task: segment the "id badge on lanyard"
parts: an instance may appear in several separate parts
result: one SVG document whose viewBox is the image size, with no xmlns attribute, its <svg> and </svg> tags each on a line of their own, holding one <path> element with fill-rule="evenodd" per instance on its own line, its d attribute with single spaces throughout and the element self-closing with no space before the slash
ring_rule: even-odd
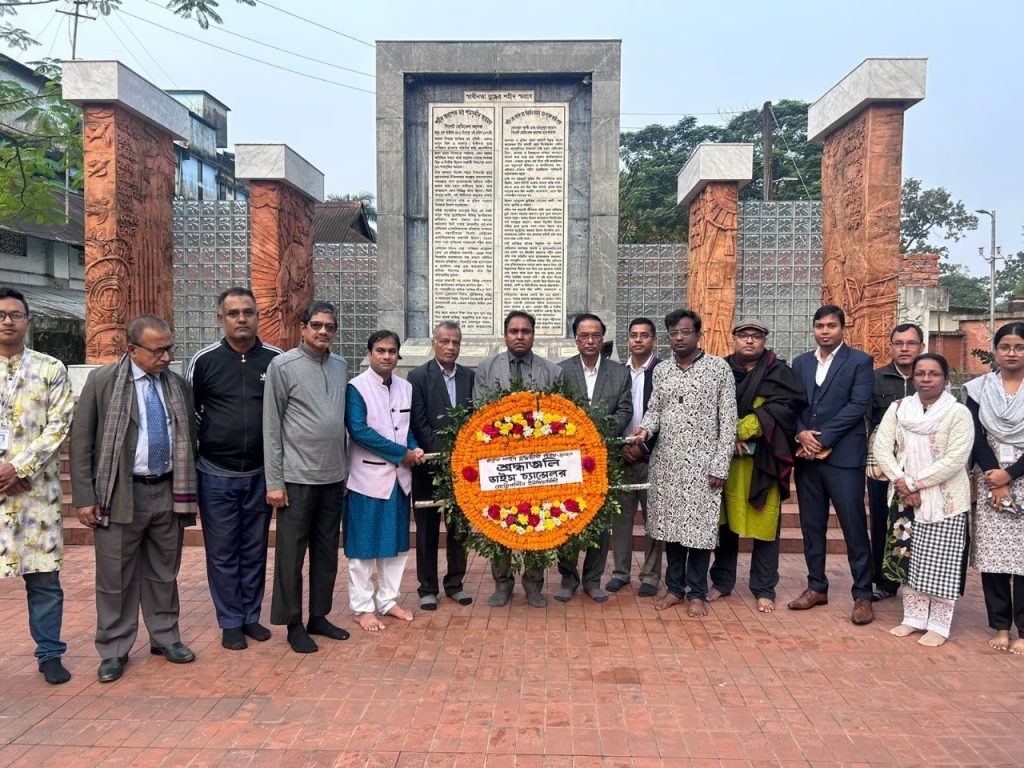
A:
<svg viewBox="0 0 1024 768">
<path fill-rule="evenodd" d="M 998 460 L 1001 465 L 1009 465 L 1015 463 L 1015 450 L 1013 445 L 1003 443 L 999 443 L 999 455 Z"/>
<path fill-rule="evenodd" d="M 13 434 L 11 413 L 13 397 L 19 383 L 28 353 L 27 349 L 22 351 L 22 357 L 17 370 L 12 378 L 4 389 L 2 402 L 0 402 L 0 452 L 7 452 L 10 448 Z"/>
</svg>

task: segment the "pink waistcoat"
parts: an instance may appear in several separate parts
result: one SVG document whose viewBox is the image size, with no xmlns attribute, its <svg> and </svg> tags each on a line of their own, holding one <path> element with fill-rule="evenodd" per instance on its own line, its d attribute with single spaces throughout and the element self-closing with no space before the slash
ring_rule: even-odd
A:
<svg viewBox="0 0 1024 768">
<path fill-rule="evenodd" d="M 390 387 L 384 385 L 380 376 L 370 369 L 350 380 L 350 384 L 360 393 L 367 407 L 367 423 L 369 427 L 387 439 L 405 447 L 409 431 L 412 394 L 412 387 L 405 379 L 392 375 Z M 411 470 L 407 467 L 394 464 L 349 440 L 350 465 L 347 485 L 350 490 L 373 498 L 388 499 L 392 492 L 396 478 L 404 494 L 411 494 Z"/>
</svg>

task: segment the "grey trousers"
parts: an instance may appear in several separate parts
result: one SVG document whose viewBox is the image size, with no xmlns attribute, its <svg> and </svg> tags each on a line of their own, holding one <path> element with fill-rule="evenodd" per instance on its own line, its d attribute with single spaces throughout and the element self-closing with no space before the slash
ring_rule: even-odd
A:
<svg viewBox="0 0 1024 768">
<path fill-rule="evenodd" d="M 128 655 L 137 637 L 140 607 L 152 646 L 163 647 L 179 641 L 179 599 L 177 577 L 180 566 L 186 518 L 173 513 L 172 483 L 169 479 L 157 485 L 133 484 L 133 521 L 126 524 L 112 523 L 106 528 L 97 528 L 95 533 L 97 626 L 94 646 L 102 659 Z"/>
<path fill-rule="evenodd" d="M 634 519 L 639 506 L 642 510 L 645 524 L 647 519 L 647 491 L 628 491 L 620 495 L 621 514 L 614 518 L 611 533 L 611 543 L 613 562 L 612 578 L 616 578 L 628 583 L 630 579 L 632 560 L 632 543 Z M 643 584 L 648 584 L 658 587 L 662 580 L 662 560 L 665 542 L 654 540 L 645 535 L 644 559 L 639 574 L 639 581 Z M 647 483 L 649 466 L 645 461 L 625 465 L 625 483 L 630 484 Z"/>
<path fill-rule="evenodd" d="M 584 589 L 588 591 L 600 587 L 607 559 L 609 540 L 609 532 L 605 531 L 601 536 L 599 546 L 585 549 L 582 573 L 582 580 L 578 566 L 579 551 L 570 559 L 558 559 L 558 571 L 561 576 L 561 588 L 576 590 L 582 585 Z"/>
</svg>

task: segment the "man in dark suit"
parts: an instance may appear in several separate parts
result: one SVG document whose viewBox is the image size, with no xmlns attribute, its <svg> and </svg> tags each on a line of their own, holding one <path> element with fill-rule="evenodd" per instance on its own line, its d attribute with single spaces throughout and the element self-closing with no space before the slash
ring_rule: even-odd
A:
<svg viewBox="0 0 1024 768">
<path fill-rule="evenodd" d="M 579 354 L 558 364 L 563 372 L 563 380 L 573 388 L 578 396 L 588 401 L 590 414 L 594 421 L 609 417 L 615 421 L 616 435 L 625 435 L 632 419 L 632 403 L 630 377 L 624 365 L 604 358 L 601 354 L 606 326 L 598 316 L 591 314 L 581 314 L 574 319 L 572 327 Z M 600 585 L 607 557 L 609 531 L 601 533 L 598 547 L 587 548 L 584 560 L 582 584 L 584 592 L 597 602 L 608 601 L 608 594 Z M 561 602 L 569 602 L 581 584 L 577 553 L 570 558 L 559 559 L 558 568 L 561 578 L 561 585 L 554 598 Z"/>
<path fill-rule="evenodd" d="M 627 341 L 630 352 L 627 367 L 631 380 L 632 406 L 633 412 L 627 434 L 632 434 L 641 422 L 653 390 L 653 373 L 660 360 L 655 356 L 656 330 L 655 323 L 647 317 L 637 317 L 630 322 Z M 611 542 L 613 564 L 612 577 L 604 587 L 608 592 L 617 592 L 629 583 L 631 571 L 634 521 L 638 508 L 642 509 L 643 519 L 646 526 L 648 495 L 646 490 L 624 491 L 620 497 L 621 513 L 612 521 Z M 637 593 L 639 597 L 652 597 L 656 595 L 662 579 L 662 561 L 664 550 L 664 542 L 653 539 L 644 532 L 644 557 L 638 577 L 641 585 Z M 648 480 L 650 445 L 638 442 L 626 444 L 623 449 L 626 483 L 631 485 L 646 484 Z M 651 438 L 651 446 L 657 438 Z"/>
<path fill-rule="evenodd" d="M 843 532 L 853 581 L 852 592 L 854 603 L 852 618 L 853 624 L 867 624 L 873 620 L 872 599 L 872 563 L 864 500 L 864 469 L 866 461 L 866 437 L 865 420 L 871 404 L 873 388 L 873 357 L 844 345 L 845 313 L 836 305 L 824 305 L 813 315 L 814 335 L 819 349 L 795 357 L 792 368 L 805 389 L 808 405 L 799 412 L 797 419 L 797 444 L 795 476 L 809 585 L 802 594 L 787 606 L 794 610 L 804 610 L 828 603 L 828 581 L 825 573 L 827 528 L 830 502 L 835 509 Z"/>
<path fill-rule="evenodd" d="M 461 329 L 456 322 L 442 322 L 434 330 L 432 344 L 435 358 L 409 372 L 408 380 L 412 387 L 411 427 L 417 444 L 426 452 L 437 452 L 442 448 L 436 432 L 449 425 L 448 409 L 457 405 L 471 405 L 474 380 L 474 372 L 456 364 L 461 348 Z M 416 564 L 421 610 L 436 611 L 439 591 L 438 576 L 438 556 L 441 516 L 438 508 L 415 508 L 416 536 Z M 453 530 L 448 530 L 446 549 L 447 569 L 443 584 L 446 595 L 461 605 L 471 605 L 473 598 L 462 589 L 467 560 L 463 542 Z M 413 468 L 413 495 L 415 501 L 429 501 L 435 497 L 433 482 L 436 469 L 426 464 Z"/>
<path fill-rule="evenodd" d="M 78 520 L 95 530 L 97 623 L 95 644 L 101 658 L 98 673 L 99 682 L 111 682 L 121 677 L 137 634 L 140 605 L 150 638 L 150 651 L 174 663 L 190 663 L 196 656 L 180 639 L 178 576 L 185 527 L 194 524 L 197 510 L 197 485 L 195 459 L 197 427 L 191 386 L 169 369 L 175 350 L 171 328 L 159 317 L 144 314 L 127 325 L 127 352 L 119 362 L 92 370 L 76 406 L 70 442 L 72 496 Z"/>
</svg>

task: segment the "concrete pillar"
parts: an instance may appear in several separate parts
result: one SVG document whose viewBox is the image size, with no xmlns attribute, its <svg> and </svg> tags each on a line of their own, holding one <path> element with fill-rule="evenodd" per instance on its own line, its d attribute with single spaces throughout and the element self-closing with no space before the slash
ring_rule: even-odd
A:
<svg viewBox="0 0 1024 768">
<path fill-rule="evenodd" d="M 299 323 L 303 311 L 314 297 L 314 283 L 312 261 L 314 206 L 324 198 L 324 175 L 285 144 L 236 144 L 235 149 L 235 166 L 236 178 L 250 181 L 250 266 L 252 286 L 260 316 L 260 335 L 265 342 L 286 350 L 295 347 L 300 342 Z"/>
<path fill-rule="evenodd" d="M 702 348 L 713 355 L 726 355 L 732 351 L 731 330 L 733 325 L 736 302 L 738 199 L 739 190 L 751 180 L 753 168 L 753 144 L 701 144 L 678 174 L 677 185 L 677 201 L 679 206 L 688 206 L 689 216 L 687 303 L 702 319 Z"/>
<path fill-rule="evenodd" d="M 63 66 L 63 98 L 84 108 L 86 359 L 89 364 L 114 363 L 126 350 L 125 324 L 135 316 L 150 313 L 173 322 L 171 221 L 176 167 L 173 141 L 188 136 L 189 118 L 187 110 L 174 99 L 117 61 L 68 61 Z"/>
<path fill-rule="evenodd" d="M 811 106 L 808 113 L 808 137 L 813 141 L 824 141 L 822 168 L 823 223 L 823 249 L 824 255 L 822 301 L 842 306 L 847 312 L 848 331 L 846 341 L 874 356 L 878 366 L 890 360 L 888 337 L 898 318 L 899 295 L 898 280 L 900 264 L 899 241 L 902 171 L 903 111 L 924 98 L 926 63 L 925 59 L 867 59 Z"/>
</svg>

